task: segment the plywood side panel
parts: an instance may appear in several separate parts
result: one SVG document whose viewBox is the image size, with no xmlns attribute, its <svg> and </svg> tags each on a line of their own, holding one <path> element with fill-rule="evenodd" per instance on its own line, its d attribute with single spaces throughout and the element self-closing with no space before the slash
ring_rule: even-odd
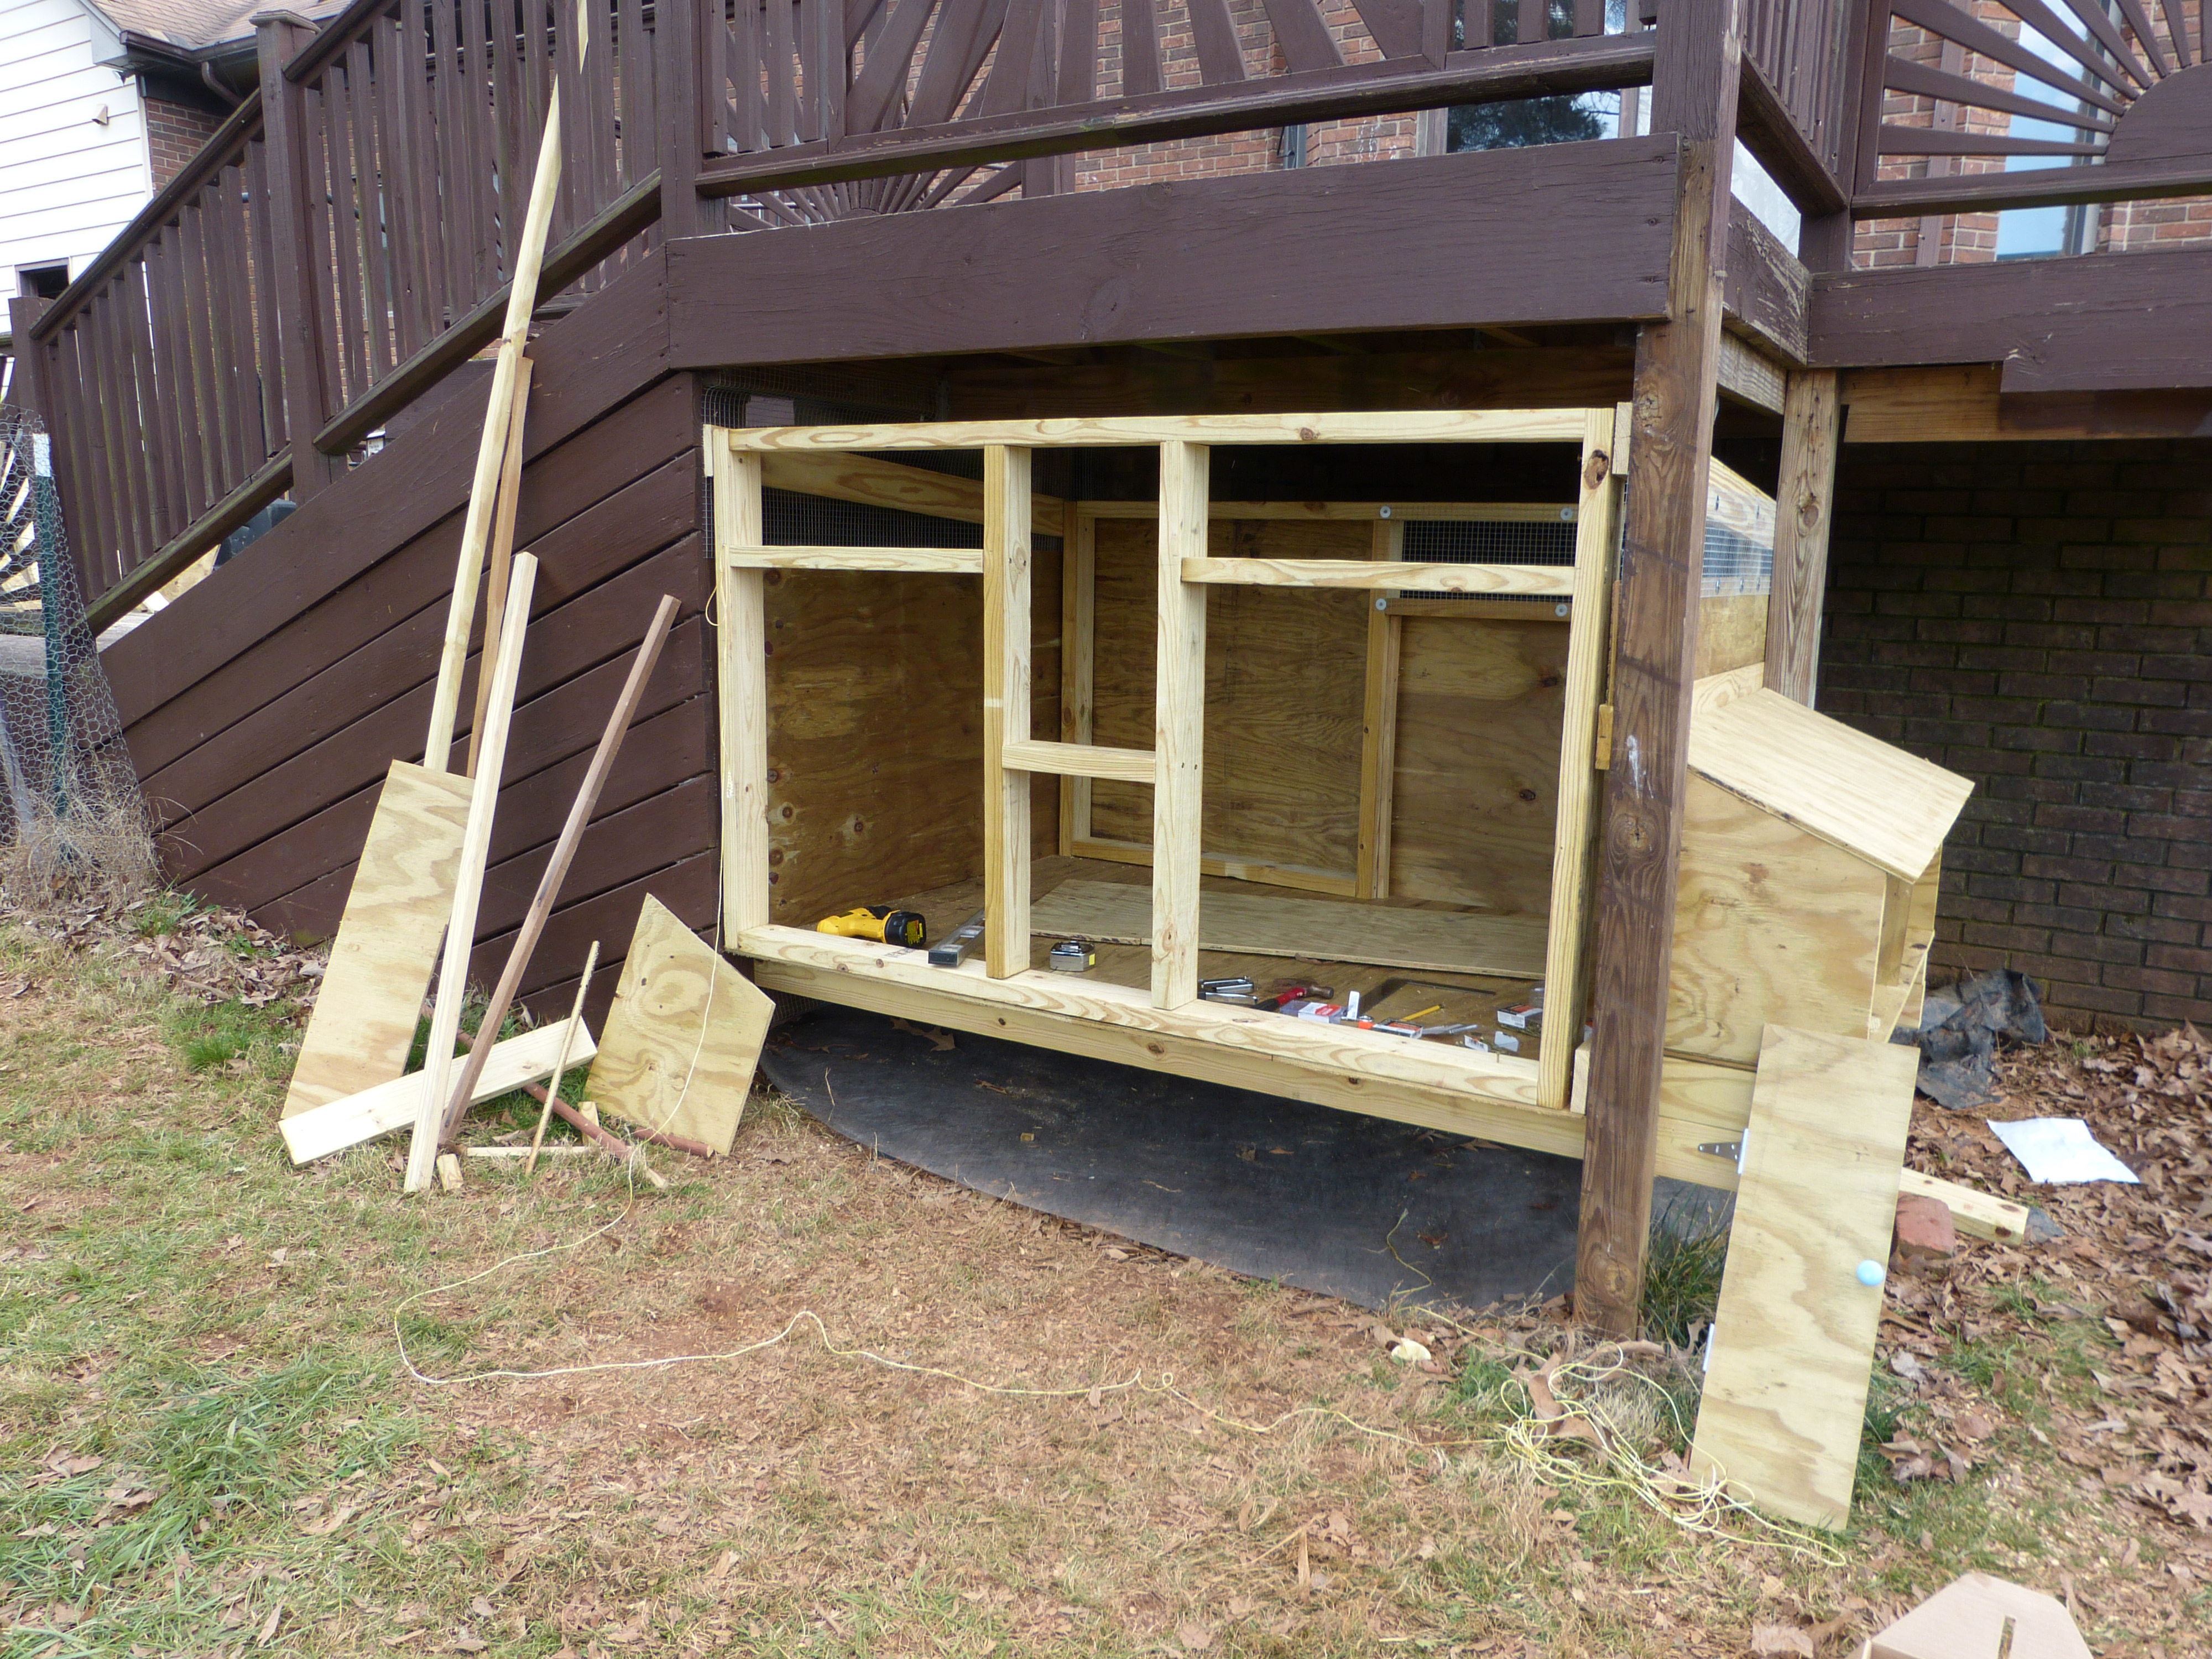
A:
<svg viewBox="0 0 2212 1659">
<path fill-rule="evenodd" d="M 1882 1290 L 1856 1278 L 1862 1261 L 1887 1262 L 1918 1060 L 1912 1048 L 1769 1025 L 1762 1035 L 1735 1215 L 1691 1460 L 1694 1475 L 1720 1475 L 1733 1492 L 1785 1519 L 1839 1528 L 1848 1517 Z"/>
<path fill-rule="evenodd" d="M 978 579 L 933 574 L 767 573 L 770 910 L 775 923 L 805 927 L 835 912 L 979 875 L 982 868 L 982 596 Z M 1033 561 L 1033 738 L 1059 738 L 1060 555 L 1040 551 Z M 1058 784 L 1051 776 L 1032 776 L 1032 843 L 1038 856 L 1058 851 Z"/>
<path fill-rule="evenodd" d="M 1700 601 L 1695 675 L 1698 679 L 1765 661 L 1769 602 L 1767 594 L 1711 596 Z"/>
<path fill-rule="evenodd" d="M 1368 597 L 1359 593 L 1219 586 L 1208 592 L 1203 835 L 1205 851 L 1238 862 L 1352 872 L 1358 859 L 1361 709 L 1366 665 Z M 1096 525 L 1095 742 L 1109 746 L 1149 748 L 1153 727 L 1155 526 L 1149 520 L 1104 519 Z M 1373 547 L 1371 524 L 1215 519 L 1209 527 L 1209 556 L 1365 559 Z M 1094 782 L 1091 832 L 1103 838 L 1149 844 L 1152 813 L 1149 789 Z"/>
<path fill-rule="evenodd" d="M 1863 1036 L 1879 956 L 1884 896 L 1881 873 L 1849 854 L 1748 804 L 1692 773 L 1686 782 L 1665 1047 L 1670 1052 L 1751 1066 L 1757 1061 L 1763 1026 L 1776 1023 L 1858 1038 Z"/>
<path fill-rule="evenodd" d="M 1569 629 L 1552 621 L 1524 623 L 1408 616 L 1402 623 L 1389 890 L 1394 896 L 1468 903 L 1540 914 L 1548 908 L 1557 810 L 1559 753 Z"/>
</svg>

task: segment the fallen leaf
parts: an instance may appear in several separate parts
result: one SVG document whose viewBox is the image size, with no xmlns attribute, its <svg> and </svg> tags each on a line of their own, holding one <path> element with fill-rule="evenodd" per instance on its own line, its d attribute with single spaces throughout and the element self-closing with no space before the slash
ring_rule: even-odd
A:
<svg viewBox="0 0 2212 1659">
<path fill-rule="evenodd" d="M 1794 1627 L 1771 1624 L 1754 1624 L 1751 1635 L 1750 1651 L 1759 1659 L 1771 1659 L 1776 1656 L 1802 1656 L 1802 1659 L 1814 1659 L 1815 1648 L 1812 1639 L 1806 1632 Z"/>
<path fill-rule="evenodd" d="M 1196 1623 L 1188 1623 L 1179 1627 L 1177 1632 L 1178 1639 L 1185 1650 L 1193 1653 L 1201 1652 L 1210 1647 L 1213 1640 L 1213 1632 L 1209 1626 Z"/>
</svg>

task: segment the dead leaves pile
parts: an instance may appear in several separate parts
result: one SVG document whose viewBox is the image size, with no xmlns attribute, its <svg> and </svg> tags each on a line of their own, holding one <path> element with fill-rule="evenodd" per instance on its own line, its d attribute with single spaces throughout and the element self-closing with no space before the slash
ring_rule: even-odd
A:
<svg viewBox="0 0 2212 1659">
<path fill-rule="evenodd" d="M 1912 1167 L 2044 1207 L 2063 1232 L 2054 1243 L 2021 1247 L 1968 1244 L 1953 1261 L 1892 1275 L 1882 1332 L 1883 1353 L 1940 1431 L 1902 1437 L 1887 1448 L 1899 1478 L 1962 1478 L 2000 1424 L 1991 1406 L 1971 1399 L 1941 1363 L 1955 1344 L 2002 1335 L 2036 1337 L 2049 1319 L 2100 1319 L 2118 1346 L 2100 1352 L 2094 1374 L 2100 1401 L 2090 1413 L 2051 1400 L 2055 1450 L 2126 1512 L 2201 1533 L 2212 1528 L 2212 1043 L 2187 1026 L 2162 1035 L 2063 1039 L 2001 1057 L 1998 1080 L 2006 1097 L 1985 1114 L 1956 1114 L 1918 1102 L 1908 1160 Z M 1984 1123 L 2033 1116 L 2077 1116 L 2140 1177 L 2142 1183 L 2036 1187 Z M 2023 1287 L 2038 1279 L 2052 1289 L 2024 1306 Z"/>
<path fill-rule="evenodd" d="M 210 1006 L 232 1000 L 256 1009 L 287 1002 L 310 1009 L 325 968 L 322 948 L 296 948 L 239 911 L 217 908 L 194 909 L 158 932 L 146 932 L 149 908 L 159 901 L 143 899 L 123 905 L 71 911 L 59 917 L 35 917 L 19 910 L 0 911 L 23 930 L 78 951 L 91 951 L 121 959 L 158 979 L 171 992 Z M 32 988 L 27 981 L 0 987 L 0 998 Z"/>
</svg>

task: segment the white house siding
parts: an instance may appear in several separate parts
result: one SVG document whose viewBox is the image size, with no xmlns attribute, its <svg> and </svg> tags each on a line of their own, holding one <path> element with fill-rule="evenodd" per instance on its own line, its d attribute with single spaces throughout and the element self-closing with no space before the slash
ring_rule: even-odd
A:
<svg viewBox="0 0 2212 1659">
<path fill-rule="evenodd" d="M 150 197 L 148 150 L 137 82 L 99 65 L 99 58 L 118 56 L 117 41 L 76 0 L 0 0 L 0 297 L 19 293 L 18 270 L 68 262 L 72 276 L 135 216 Z M 103 106 L 110 118 L 104 127 L 94 118 Z"/>
</svg>

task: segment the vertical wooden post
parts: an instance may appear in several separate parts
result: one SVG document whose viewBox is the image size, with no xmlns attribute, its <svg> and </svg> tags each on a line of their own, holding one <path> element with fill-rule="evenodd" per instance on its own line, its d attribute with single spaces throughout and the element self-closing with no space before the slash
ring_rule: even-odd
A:
<svg viewBox="0 0 2212 1659">
<path fill-rule="evenodd" d="M 1784 391 L 1784 428 L 1777 502 L 1778 516 L 1766 635 L 1765 686 L 1810 707 L 1814 704 L 1840 425 L 1837 374 L 1831 369 L 1790 373 Z"/>
<path fill-rule="evenodd" d="M 1096 519 L 1076 501 L 1065 505 L 1062 577 L 1062 635 L 1061 738 L 1067 743 L 1090 744 L 1094 736 Z M 1062 775 L 1060 781 L 1059 852 L 1064 856 L 1073 853 L 1075 842 L 1091 837 L 1091 779 Z"/>
<path fill-rule="evenodd" d="M 1613 747 L 1606 790 L 1593 966 L 1594 1026 L 1576 1287 L 1577 1315 L 1610 1334 L 1632 1335 L 1637 1327 L 1650 1218 L 1704 539 L 1741 45 L 1741 0 L 1674 0 L 1662 16 L 1654 76 L 1652 131 L 1681 135 L 1683 152 L 1666 320 L 1638 331 L 1626 527 L 1618 585 Z"/>
<path fill-rule="evenodd" d="M 344 474 L 343 459 L 325 455 L 316 446 L 315 435 L 332 411 L 325 375 L 324 330 L 330 325 L 314 300 L 313 272 L 321 266 L 310 234 L 305 100 L 302 88 L 285 76 L 282 69 L 315 32 L 313 26 L 294 12 L 271 10 L 254 13 L 263 114 L 270 228 L 273 245 L 288 450 L 291 463 L 290 496 L 301 503 Z"/>
<path fill-rule="evenodd" d="M 701 81 L 708 65 L 721 63 L 722 53 L 704 52 L 702 29 L 723 27 L 720 6 L 703 7 L 696 0 L 657 0 L 655 36 L 658 140 L 660 174 L 660 223 L 664 238 L 690 237 L 720 229 L 720 205 L 701 200 L 695 184 L 705 149 L 702 110 L 714 106 L 702 100 Z"/>
<path fill-rule="evenodd" d="M 1558 803 L 1547 946 L 1545 1019 L 1539 1059 L 1539 1104 L 1555 1110 L 1569 1106 L 1573 1057 L 1579 1042 L 1586 998 L 1584 938 L 1589 910 L 1589 864 L 1596 786 L 1595 732 L 1608 636 L 1608 605 L 1619 538 L 1620 481 L 1613 471 L 1615 410 L 1609 407 L 1588 410 L 1579 484 L 1573 593 L 1564 697 Z"/>
<path fill-rule="evenodd" d="M 1360 811 L 1356 854 L 1355 890 L 1363 898 L 1387 898 L 1390 882 L 1390 834 L 1394 809 L 1395 758 L 1402 618 L 1379 606 L 1384 597 L 1379 593 L 1364 593 L 1369 607 L 1363 706 Z M 1403 559 L 1404 521 L 1378 518 L 1372 540 L 1371 557 L 1379 562 Z"/>
<path fill-rule="evenodd" d="M 1843 42 L 1838 113 L 1840 133 L 1837 173 L 1847 194 L 1869 183 L 1879 149 L 1878 136 L 1886 94 L 1884 70 L 1891 31 L 1891 0 L 1870 0 L 1849 8 Z M 1814 272 L 1849 270 L 1851 262 L 1856 226 L 1847 208 L 1842 212 L 1805 221 L 1800 234 L 1799 258 Z"/>
<path fill-rule="evenodd" d="M 1196 1000 L 1200 884 L 1201 872 L 1203 741 L 1206 657 L 1206 587 L 1182 580 L 1182 560 L 1206 556 L 1210 450 L 1202 445 L 1170 440 L 1160 446 L 1158 556 L 1158 647 L 1156 661 L 1152 990 L 1154 1006 L 1170 1010 Z"/>
<path fill-rule="evenodd" d="M 717 611 L 716 628 L 721 796 L 722 917 L 720 945 L 731 950 L 747 930 L 770 923 L 765 600 L 765 571 L 730 568 L 724 556 L 730 548 L 763 544 L 763 460 L 759 453 L 710 446 L 708 451 L 714 499 Z"/>
<path fill-rule="evenodd" d="M 1031 736 L 1031 452 L 1027 448 L 996 445 L 985 447 L 983 589 L 984 663 L 985 961 L 988 976 L 1002 980 L 1028 969 L 1030 961 L 1030 774 L 1002 765 L 1004 745 Z"/>
</svg>

